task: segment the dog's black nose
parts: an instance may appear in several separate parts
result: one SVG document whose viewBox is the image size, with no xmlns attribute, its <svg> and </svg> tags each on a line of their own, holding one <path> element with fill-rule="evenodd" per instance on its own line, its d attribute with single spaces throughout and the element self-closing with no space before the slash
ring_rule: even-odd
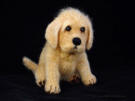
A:
<svg viewBox="0 0 135 101">
<path fill-rule="evenodd" d="M 72 41 L 75 46 L 76 44 L 76 46 L 81 44 L 81 39 L 77 37 L 75 37 L 75 39 L 74 37 Z"/>
</svg>

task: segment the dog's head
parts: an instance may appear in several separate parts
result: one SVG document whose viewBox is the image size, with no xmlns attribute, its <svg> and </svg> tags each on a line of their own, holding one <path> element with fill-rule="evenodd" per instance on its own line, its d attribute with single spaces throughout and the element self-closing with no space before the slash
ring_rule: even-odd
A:
<svg viewBox="0 0 135 101">
<path fill-rule="evenodd" d="M 67 8 L 62 10 L 61 11 L 58 15 L 48 26 L 46 30 L 46 32 L 45 36 L 47 41 L 51 46 L 53 48 L 61 47 L 59 48 L 64 52 L 72 53 L 77 52 L 82 52 L 86 50 L 84 49 L 90 49 L 92 47 L 93 39 L 93 31 L 91 22 L 89 18 L 84 14 L 78 10 L 76 9 L 71 8 Z"/>
</svg>

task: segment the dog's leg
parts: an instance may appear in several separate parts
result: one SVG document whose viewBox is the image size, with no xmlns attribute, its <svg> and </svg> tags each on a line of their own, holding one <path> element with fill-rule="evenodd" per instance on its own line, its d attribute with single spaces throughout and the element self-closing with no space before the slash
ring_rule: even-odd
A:
<svg viewBox="0 0 135 101">
<path fill-rule="evenodd" d="M 60 89 L 59 84 L 60 76 L 58 66 L 58 61 L 57 57 L 53 58 L 49 57 L 50 58 L 46 59 L 46 69 L 45 67 L 46 74 L 46 78 L 45 91 L 49 93 L 57 94 L 60 93 Z"/>
<path fill-rule="evenodd" d="M 27 57 L 23 57 L 23 62 L 26 67 L 32 71 L 35 77 L 35 78 L 37 85 L 41 87 L 43 84 L 44 86 L 45 77 L 44 64 L 44 63 L 39 62 L 39 65 L 34 62 L 28 58 Z"/>
<path fill-rule="evenodd" d="M 77 67 L 77 69 L 80 75 L 82 82 L 86 85 L 91 85 L 96 83 L 96 78 L 92 73 L 90 69 L 89 63 L 85 52 L 82 56 L 82 58 L 80 58 L 80 62 L 77 63 L 79 63 Z"/>
</svg>

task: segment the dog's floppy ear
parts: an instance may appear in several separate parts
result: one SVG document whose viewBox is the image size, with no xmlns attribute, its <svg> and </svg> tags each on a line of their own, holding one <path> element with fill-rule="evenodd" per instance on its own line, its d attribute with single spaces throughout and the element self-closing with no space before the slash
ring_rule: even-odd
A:
<svg viewBox="0 0 135 101">
<path fill-rule="evenodd" d="M 91 49 L 93 42 L 93 29 L 91 21 L 87 16 L 88 28 L 88 35 L 86 45 L 87 50 Z"/>
<path fill-rule="evenodd" d="M 45 37 L 47 41 L 51 46 L 52 48 L 56 48 L 58 44 L 58 34 L 60 30 L 61 24 L 58 18 L 55 18 L 48 26 L 46 30 L 46 32 Z"/>
</svg>

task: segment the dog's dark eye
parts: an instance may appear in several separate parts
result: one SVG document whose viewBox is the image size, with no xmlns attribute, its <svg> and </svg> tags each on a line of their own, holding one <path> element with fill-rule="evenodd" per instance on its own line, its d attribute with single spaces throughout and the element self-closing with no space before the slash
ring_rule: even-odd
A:
<svg viewBox="0 0 135 101">
<path fill-rule="evenodd" d="M 81 27 L 80 30 L 81 32 L 85 32 L 85 27 Z"/>
<path fill-rule="evenodd" d="M 70 31 L 71 29 L 70 25 L 69 27 L 68 25 L 65 29 L 66 31 Z"/>
</svg>

